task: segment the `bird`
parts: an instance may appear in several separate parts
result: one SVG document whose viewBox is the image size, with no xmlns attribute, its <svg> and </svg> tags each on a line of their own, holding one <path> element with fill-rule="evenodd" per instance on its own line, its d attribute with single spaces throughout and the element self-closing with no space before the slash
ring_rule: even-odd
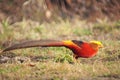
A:
<svg viewBox="0 0 120 80">
<path fill-rule="evenodd" d="M 27 40 L 29 41 L 25 41 L 15 44 L 14 44 L 8 47 L 1 51 L 1 53 L 8 51 L 19 49 L 27 48 L 36 47 L 65 47 L 69 49 L 73 52 L 73 56 L 75 59 L 82 58 L 90 58 L 96 55 L 99 49 L 103 47 L 103 44 L 99 41 L 95 41 L 95 40 L 87 42 L 86 41 L 74 40 Z"/>
</svg>

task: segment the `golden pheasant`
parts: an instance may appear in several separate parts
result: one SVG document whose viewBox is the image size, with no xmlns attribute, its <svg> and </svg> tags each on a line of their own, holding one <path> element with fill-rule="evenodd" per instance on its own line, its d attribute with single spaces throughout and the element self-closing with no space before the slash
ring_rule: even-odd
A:
<svg viewBox="0 0 120 80">
<path fill-rule="evenodd" d="M 75 56 L 74 56 L 76 59 L 80 57 L 84 58 L 88 58 L 92 57 L 96 55 L 100 47 L 101 49 L 103 46 L 101 42 L 97 41 L 93 41 L 87 42 L 75 40 L 65 40 L 61 41 L 55 40 L 33 40 L 31 41 L 27 41 L 12 45 L 9 47 L 3 50 L 2 52 L 8 51 L 12 50 L 25 48 L 36 47 L 65 47 L 71 50 L 73 51 L 71 52 L 73 52 Z"/>
</svg>

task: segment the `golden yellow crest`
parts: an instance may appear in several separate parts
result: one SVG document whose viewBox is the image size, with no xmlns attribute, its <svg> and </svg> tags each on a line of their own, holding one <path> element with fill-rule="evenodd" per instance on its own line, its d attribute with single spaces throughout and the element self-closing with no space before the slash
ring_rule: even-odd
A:
<svg viewBox="0 0 120 80">
<path fill-rule="evenodd" d="M 103 44 L 99 41 L 90 41 L 91 44 L 95 44 L 102 48 L 103 46 Z"/>
</svg>

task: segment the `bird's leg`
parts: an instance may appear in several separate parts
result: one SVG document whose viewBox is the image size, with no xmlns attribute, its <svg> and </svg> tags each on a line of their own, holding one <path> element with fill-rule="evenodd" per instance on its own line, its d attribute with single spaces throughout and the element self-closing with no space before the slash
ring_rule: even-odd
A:
<svg viewBox="0 0 120 80">
<path fill-rule="evenodd" d="M 0 54 L 2 54 L 3 50 L 0 49 Z"/>
<path fill-rule="evenodd" d="M 78 59 L 77 61 L 78 57 L 75 53 L 73 56 L 74 63 L 78 63 Z"/>
</svg>

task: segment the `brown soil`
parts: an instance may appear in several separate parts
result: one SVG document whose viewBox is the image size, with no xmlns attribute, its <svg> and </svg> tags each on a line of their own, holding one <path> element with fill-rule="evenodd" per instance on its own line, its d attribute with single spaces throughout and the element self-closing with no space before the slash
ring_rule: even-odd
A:
<svg viewBox="0 0 120 80">
<path fill-rule="evenodd" d="M 111 20 L 119 20 L 120 18 L 120 0 L 88 0 L 39 0 L 45 2 L 46 2 L 47 6 L 48 9 L 45 9 L 45 3 L 42 4 L 38 3 L 38 0 L 0 0 L 0 22 L 5 19 L 9 19 L 9 22 L 12 23 L 22 20 L 23 16 L 24 17 L 28 19 L 31 19 L 40 21 L 40 17 L 42 20 L 46 20 L 44 18 L 47 16 L 51 16 L 52 19 L 51 13 L 53 14 L 57 12 L 58 15 L 64 18 L 66 18 L 66 16 L 72 18 L 75 16 L 79 17 L 81 19 L 86 19 L 90 21 L 94 21 L 98 18 L 100 18 L 102 19 L 106 17 Z M 26 8 L 25 12 L 24 10 L 23 12 L 23 6 L 25 2 L 27 2 L 27 6 L 24 7 L 24 9 Z M 44 15 L 44 11 L 47 10 L 51 11 L 47 13 L 49 15 Z M 38 17 L 39 19 L 37 19 Z M 56 10 L 57 8 L 57 11 Z"/>
</svg>

